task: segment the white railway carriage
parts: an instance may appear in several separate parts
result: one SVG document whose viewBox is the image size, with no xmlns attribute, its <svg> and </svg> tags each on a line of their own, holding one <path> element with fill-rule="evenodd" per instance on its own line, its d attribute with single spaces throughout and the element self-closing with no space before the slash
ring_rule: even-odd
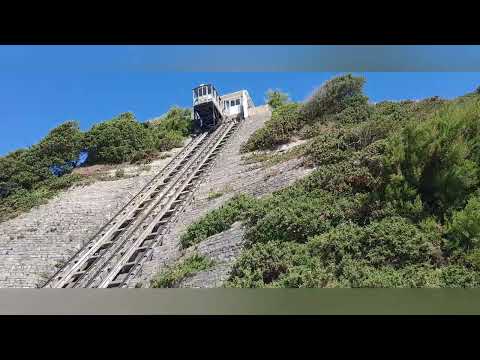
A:
<svg viewBox="0 0 480 360">
<path fill-rule="evenodd" d="M 203 84 L 193 89 L 193 112 L 194 128 L 195 132 L 209 131 L 215 129 L 224 119 L 229 118 L 244 119 L 249 116 L 249 109 L 255 106 L 247 90 L 243 90 L 221 96 L 213 85 L 209 84 Z"/>
</svg>

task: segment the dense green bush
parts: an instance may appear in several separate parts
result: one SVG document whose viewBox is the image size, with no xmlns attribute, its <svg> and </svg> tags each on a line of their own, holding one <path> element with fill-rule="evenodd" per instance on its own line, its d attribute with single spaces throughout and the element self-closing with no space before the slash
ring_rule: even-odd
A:
<svg viewBox="0 0 480 360">
<path fill-rule="evenodd" d="M 467 251 L 477 248 L 480 248 L 480 197 L 474 196 L 468 200 L 467 205 L 461 210 L 455 211 L 452 216 L 451 220 L 448 225 L 448 233 L 447 235 L 450 241 L 450 247 L 453 249 L 463 249 Z"/>
<path fill-rule="evenodd" d="M 321 189 L 332 192 L 336 194 L 349 194 L 361 192 L 367 192 L 375 190 L 378 186 L 378 180 L 371 173 L 367 167 L 360 164 L 354 159 L 350 159 L 337 163 L 322 166 L 315 170 L 307 177 L 299 182 L 304 186 L 306 191 L 311 191 L 315 189 Z"/>
<path fill-rule="evenodd" d="M 163 116 L 158 119 L 151 121 L 150 124 L 161 132 L 169 132 L 169 131 L 178 133 L 183 136 L 187 136 L 191 134 L 192 128 L 191 110 L 187 108 L 182 108 L 174 106 Z"/>
<path fill-rule="evenodd" d="M 24 189 L 29 190 L 39 183 L 53 177 L 52 166 L 63 167 L 64 173 L 67 173 L 72 170 L 81 150 L 82 136 L 77 122 L 67 122 L 54 129 L 43 139 L 37 144 L 27 149 L 21 149 L 0 158 L 0 194 L 4 197 L 16 190 Z"/>
<path fill-rule="evenodd" d="M 472 251 L 465 254 L 464 259 L 466 264 L 471 267 L 476 271 L 480 271 L 480 249 L 476 249 Z"/>
<path fill-rule="evenodd" d="M 274 241 L 292 241 L 302 243 L 306 242 L 310 237 L 327 231 L 347 219 L 355 218 L 358 210 L 361 206 L 362 198 L 338 198 L 331 194 L 321 190 L 307 193 L 300 190 L 295 193 L 291 191 L 276 194 L 272 197 L 263 201 L 259 206 L 249 213 L 250 227 L 246 235 L 250 243 Z"/>
<path fill-rule="evenodd" d="M 190 134 L 192 125 L 190 115 L 190 110 L 177 107 L 172 107 L 167 114 L 160 118 L 150 122 L 145 123 L 141 123 L 137 121 L 132 113 L 124 113 L 111 120 L 106 121 L 93 126 L 92 129 L 85 134 L 84 146 L 88 152 L 88 162 L 91 164 L 102 163 L 120 163 L 130 161 L 139 161 L 142 156 L 149 157 L 152 151 L 167 151 L 175 147 L 179 147 L 183 145 L 184 138 Z"/>
<path fill-rule="evenodd" d="M 82 178 L 68 174 L 76 165 L 82 146 L 83 135 L 80 130 L 77 122 L 69 121 L 52 130 L 38 143 L 27 149 L 20 149 L 0 158 L 0 221 L 11 218 L 26 210 L 43 203 L 62 189 L 67 188 Z"/>
<path fill-rule="evenodd" d="M 255 244 L 241 255 L 233 267 L 229 281 L 225 285 L 228 287 L 253 288 L 262 287 L 274 287 L 277 280 L 289 272 L 292 267 L 302 265 L 312 260 L 308 256 L 306 247 L 304 245 L 290 242 L 284 243 L 273 241 L 263 243 Z"/>
<path fill-rule="evenodd" d="M 469 195 L 477 188 L 479 183 L 480 157 L 480 146 L 478 146 L 480 137 L 480 99 L 475 99 L 469 103 L 459 104 L 449 104 L 433 114 L 429 119 L 420 123 L 410 122 L 396 135 L 391 138 L 386 149 L 385 163 L 389 180 L 384 193 L 389 200 L 414 202 L 419 196 L 430 213 L 431 211 L 441 218 L 453 210 L 464 207 Z"/>
<path fill-rule="evenodd" d="M 166 151 L 183 146 L 183 143 L 185 139 L 181 132 L 177 131 L 170 130 L 166 131 L 160 130 L 161 131 L 154 130 L 153 135 L 154 133 L 154 138 L 155 148 L 160 151 Z"/>
<path fill-rule="evenodd" d="M 88 152 L 88 161 L 90 164 L 103 163 L 120 163 L 130 161 L 137 152 L 153 148 L 154 144 L 152 134 L 147 127 L 136 121 L 132 113 L 124 113 L 111 120 L 94 125 L 91 130 L 85 134 L 85 147 Z"/>
<path fill-rule="evenodd" d="M 432 242 L 432 236 L 428 236 L 415 225 L 403 218 L 395 217 L 375 222 L 363 227 L 352 223 L 345 223 L 341 224 L 327 233 L 315 237 L 309 244 L 313 253 L 325 262 L 329 262 L 338 267 L 342 265 L 342 261 L 346 258 L 359 261 L 364 259 L 371 266 L 377 267 L 386 266 L 398 268 L 417 263 L 429 263 L 434 261 L 435 246 Z"/>
<path fill-rule="evenodd" d="M 362 91 L 365 80 L 360 77 L 355 77 L 350 74 L 337 77 L 328 81 L 317 90 L 303 105 L 300 109 L 300 117 L 304 123 L 311 123 L 315 121 L 325 121 L 329 115 L 339 117 L 342 112 L 351 107 L 356 108 L 349 110 L 354 112 L 345 115 L 345 123 L 353 122 L 357 122 L 356 118 L 350 116 L 357 112 L 363 113 L 363 107 L 367 106 L 368 99 L 362 94 Z"/>
<path fill-rule="evenodd" d="M 234 223 L 243 219 L 248 210 L 255 205 L 255 199 L 245 195 L 240 195 L 235 197 L 218 209 L 212 211 L 198 221 L 189 226 L 186 231 L 181 237 L 181 245 L 185 248 L 197 243 L 207 238 L 208 237 L 228 229 Z"/>
<path fill-rule="evenodd" d="M 398 269 L 388 266 L 378 268 L 367 265 L 363 263 L 350 261 L 344 264 L 340 282 L 346 287 L 361 288 L 413 288 L 420 287 L 425 288 L 440 287 L 439 272 L 431 267 L 423 265 L 411 265 L 401 269 Z"/>
<path fill-rule="evenodd" d="M 361 93 L 365 79 L 348 75 L 344 75 L 328 81 L 308 100 L 303 104 L 277 102 L 274 108 L 271 119 L 266 122 L 264 126 L 252 134 L 242 148 L 243 152 L 258 150 L 266 150 L 273 149 L 279 145 L 289 142 L 295 134 L 304 139 L 318 134 L 323 130 L 317 126 L 330 123 L 344 124 L 356 124 L 366 121 L 372 113 L 372 107 L 368 103 L 368 98 Z M 270 94 L 275 98 L 274 93 Z"/>
<path fill-rule="evenodd" d="M 315 137 L 306 150 L 305 154 L 312 163 L 316 166 L 327 165 L 345 161 L 351 158 L 353 150 L 343 148 L 345 147 L 338 131 L 332 128 L 328 133 L 324 133 Z"/>
<path fill-rule="evenodd" d="M 83 134 L 80 130 L 78 122 L 74 121 L 68 121 L 55 128 L 43 139 L 36 145 L 35 145 L 29 150 L 33 152 L 36 159 L 41 164 L 36 164 L 43 167 L 58 166 L 62 166 L 67 165 L 71 170 L 75 165 L 75 164 L 78 159 L 80 151 L 82 150 Z"/>
</svg>

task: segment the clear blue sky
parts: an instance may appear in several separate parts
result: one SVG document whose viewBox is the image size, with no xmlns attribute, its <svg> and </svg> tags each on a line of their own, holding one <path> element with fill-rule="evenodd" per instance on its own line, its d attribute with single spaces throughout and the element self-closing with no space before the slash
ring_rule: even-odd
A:
<svg viewBox="0 0 480 360">
<path fill-rule="evenodd" d="M 330 72 L 207 72 L 176 71 L 174 66 L 187 58 L 198 64 L 207 63 L 206 51 L 196 51 L 195 47 L 177 47 L 175 51 L 170 48 L 168 53 L 160 47 L 149 47 L 145 50 L 135 46 L 106 47 L 100 46 L 0 46 L 0 156 L 10 151 L 36 143 L 54 127 L 67 120 L 78 120 L 83 130 L 89 129 L 93 124 L 113 117 L 122 112 L 131 111 L 142 121 L 161 115 L 173 105 L 189 107 L 191 103 L 191 89 L 200 83 L 211 82 L 223 93 L 244 89 L 248 90 L 256 104 L 264 103 L 264 93 L 270 88 L 278 88 L 289 93 L 293 100 L 303 100 L 324 81 L 340 73 Z M 473 73 L 378 72 L 361 72 L 367 79 L 365 90 L 371 101 L 411 99 L 419 99 L 436 95 L 446 98 L 452 98 L 472 91 L 480 85 L 480 72 Z M 220 64 L 229 61 L 228 53 L 223 52 L 222 57 L 216 56 L 214 61 Z"/>
</svg>

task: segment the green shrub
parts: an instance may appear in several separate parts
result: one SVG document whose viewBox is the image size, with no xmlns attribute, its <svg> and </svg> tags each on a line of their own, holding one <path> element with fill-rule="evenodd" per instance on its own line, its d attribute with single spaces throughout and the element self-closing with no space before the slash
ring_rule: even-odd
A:
<svg viewBox="0 0 480 360">
<path fill-rule="evenodd" d="M 260 244 L 255 244 L 241 255 L 234 265 L 229 280 L 225 285 L 228 287 L 253 288 L 264 287 L 268 286 L 279 279 L 283 275 L 288 273 L 289 269 L 296 265 L 302 264 L 309 260 L 307 256 L 307 252 L 304 245 L 293 243 L 282 243 L 273 241 Z"/>
<path fill-rule="evenodd" d="M 243 219 L 246 213 L 255 203 L 255 199 L 249 196 L 244 195 L 240 195 L 233 198 L 221 207 L 210 212 L 199 220 L 189 226 L 186 231 L 181 237 L 181 244 L 184 249 L 203 240 L 211 236 L 226 230 L 230 228 L 232 224 Z"/>
<path fill-rule="evenodd" d="M 154 128 L 158 128 L 162 132 L 174 132 L 178 133 L 182 136 L 187 136 L 191 134 L 192 128 L 191 110 L 187 108 L 182 108 L 174 106 L 163 116 L 158 119 L 151 121 L 150 123 Z"/>
<path fill-rule="evenodd" d="M 480 271 L 480 249 L 476 249 L 470 252 L 465 255 L 465 260 L 467 264 L 475 270 L 478 271 Z"/>
<path fill-rule="evenodd" d="M 332 192 L 335 194 L 350 194 L 360 192 L 367 192 L 374 191 L 377 186 L 377 179 L 372 175 L 367 167 L 355 163 L 355 159 L 348 159 L 348 160 L 333 164 L 321 166 L 299 182 L 308 192 L 317 189 L 321 189 Z"/>
<path fill-rule="evenodd" d="M 172 288 L 178 286 L 179 283 L 186 278 L 193 275 L 198 272 L 209 269 L 214 265 L 214 261 L 196 253 L 191 256 L 179 262 L 163 271 L 154 278 L 151 282 L 151 286 L 154 288 Z"/>
<path fill-rule="evenodd" d="M 452 210 L 463 207 L 469 194 L 478 187 L 479 182 L 480 148 L 478 144 L 480 133 L 480 101 L 475 99 L 468 103 L 447 105 L 422 123 L 410 122 L 402 131 L 391 138 L 386 149 L 385 164 L 387 171 L 386 175 L 388 182 L 385 193 L 387 199 L 403 202 L 413 202 L 419 195 L 427 210 L 441 217 L 445 216 Z"/>
<path fill-rule="evenodd" d="M 82 147 L 82 135 L 77 122 L 69 121 L 55 128 L 37 144 L 27 149 L 20 149 L 0 158 L 0 221 L 6 220 L 45 202 L 59 191 L 66 188 L 79 181 L 81 177 L 68 174 L 75 166 Z M 55 176 L 53 170 L 57 171 L 61 176 Z"/>
<path fill-rule="evenodd" d="M 388 266 L 399 268 L 409 265 L 434 261 L 435 246 L 431 243 L 432 237 L 425 234 L 415 225 L 400 217 L 394 217 L 375 222 L 363 227 L 350 223 L 343 223 L 327 233 L 317 236 L 308 243 L 313 255 L 320 257 L 322 261 L 340 266 L 345 258 L 355 260 L 364 260 L 370 265 L 375 267 Z"/>
<path fill-rule="evenodd" d="M 437 288 L 441 286 L 441 271 L 429 265 L 410 265 L 400 269 L 389 266 L 385 266 L 377 268 L 369 265 L 364 261 L 356 261 L 348 259 L 342 265 L 342 271 L 338 281 L 342 287 L 361 288 Z"/>
<path fill-rule="evenodd" d="M 153 140 L 151 134 L 146 127 L 135 120 L 133 114 L 129 113 L 124 113 L 113 119 L 94 125 L 91 130 L 86 133 L 85 138 L 85 146 L 89 154 L 88 161 L 91 164 L 104 163 L 113 164 L 125 162 L 131 160 L 135 153 L 139 151 L 146 150 L 153 147 Z"/>
<path fill-rule="evenodd" d="M 267 120 L 264 126 L 253 133 L 247 141 L 242 147 L 243 152 L 258 150 L 265 150 L 272 149 L 281 144 L 288 142 L 294 131 L 300 129 L 301 125 L 298 118 L 298 111 L 299 105 L 295 103 L 290 103 L 281 105 L 273 110 L 271 119 Z"/>
<path fill-rule="evenodd" d="M 229 278 L 224 285 L 225 287 L 248 288 L 262 288 L 267 287 L 272 288 L 276 287 L 285 288 L 299 288 L 338 287 L 339 284 L 334 275 L 328 268 L 322 266 L 316 258 L 309 255 L 306 245 L 292 242 L 284 242 L 271 241 L 264 243 L 258 243 L 244 251 L 234 265 Z"/>
<path fill-rule="evenodd" d="M 414 265 L 408 266 L 399 270 L 389 267 L 376 268 L 359 263 L 352 262 L 348 265 L 344 266 L 344 271 L 342 278 L 339 282 L 344 286 L 349 287 L 388 288 L 453 288 L 458 287 L 467 288 L 478 287 L 480 284 L 480 278 L 479 273 L 457 265 L 450 265 L 437 268 L 427 265 Z"/>
<path fill-rule="evenodd" d="M 467 251 L 477 248 L 480 248 L 480 197 L 474 196 L 468 200 L 468 202 L 464 209 L 454 212 L 448 226 L 448 232 L 449 244 L 451 249 L 463 249 Z"/>
<path fill-rule="evenodd" d="M 35 165 L 35 160 L 32 158 L 30 150 L 22 149 L 11 153 L 6 156 L 0 158 L 0 180 L 2 188 L 2 192 L 3 196 L 7 196 L 16 190 L 25 189 L 32 189 L 35 184 L 49 177 L 54 176 L 48 171 L 48 167 L 45 172 L 40 167 Z"/>
<path fill-rule="evenodd" d="M 441 273 L 440 277 L 441 281 L 441 287 L 450 288 L 465 288 L 480 287 L 480 272 L 470 270 L 462 266 L 456 265 L 449 265 L 441 268 Z"/>
<path fill-rule="evenodd" d="M 333 164 L 347 160 L 352 157 L 352 150 L 347 150 L 343 149 L 343 144 L 342 140 L 338 138 L 338 132 L 332 130 L 331 132 L 316 136 L 309 145 L 305 154 L 311 163 L 312 163 L 316 166 Z"/>
<path fill-rule="evenodd" d="M 144 163 L 142 164 L 148 163 L 152 161 L 157 158 L 158 155 L 158 151 L 154 149 L 148 149 L 144 150 L 140 150 L 134 153 L 130 161 L 130 163 L 135 164 Z"/>
<path fill-rule="evenodd" d="M 26 190 L 22 189 L 15 192 L 9 196 L 5 198 L 0 200 L 0 221 L 4 221 L 12 218 L 23 212 L 27 211 L 36 206 L 43 204 L 54 195 L 53 191 L 45 187 L 42 187 L 35 190 Z"/>
<path fill-rule="evenodd" d="M 274 241 L 291 241 L 303 243 L 307 241 L 309 237 L 319 234 L 329 230 L 347 219 L 355 218 L 358 209 L 361 205 L 361 200 L 357 198 L 338 198 L 324 191 L 317 191 L 308 193 L 297 191 L 297 193 L 287 192 L 279 193 L 268 199 L 264 200 L 262 206 L 258 206 L 249 213 L 249 223 L 250 227 L 246 235 L 247 240 L 252 243 Z"/>
<path fill-rule="evenodd" d="M 362 91 L 365 80 L 360 77 L 354 77 L 350 74 L 348 74 L 331 79 L 321 86 L 303 105 L 300 110 L 300 115 L 304 123 L 311 123 L 315 121 L 324 121 L 322 119 L 331 114 L 339 114 L 346 109 L 352 106 L 355 107 L 367 105 L 367 98 L 363 96 Z M 344 122 L 357 122 L 354 117 L 346 116 L 350 119 Z"/>
<path fill-rule="evenodd" d="M 40 165 L 47 168 L 55 165 L 60 166 L 67 165 L 71 168 L 74 167 L 73 163 L 78 159 L 83 143 L 83 134 L 79 128 L 79 123 L 75 121 L 69 121 L 60 125 L 54 129 L 43 139 L 36 145 L 33 146 L 30 151 L 35 153 L 36 160 L 42 163 Z"/>
<path fill-rule="evenodd" d="M 170 130 L 166 130 L 158 129 L 158 131 L 154 129 L 155 147 L 156 149 L 162 152 L 170 150 L 174 148 L 183 147 L 184 138 L 181 132 Z"/>
<path fill-rule="evenodd" d="M 167 151 L 173 148 L 183 146 L 184 137 L 188 135 L 191 131 L 191 127 L 190 110 L 174 107 L 164 116 L 156 120 L 142 124 L 137 121 L 132 113 L 124 113 L 113 119 L 93 126 L 91 130 L 86 133 L 84 143 L 89 155 L 88 160 L 89 164 L 106 163 L 111 164 L 120 163 L 128 161 L 137 162 L 147 158 L 151 160 L 155 150 L 162 151 Z"/>
<path fill-rule="evenodd" d="M 284 93 L 279 90 L 273 90 L 269 89 L 266 94 L 266 97 L 265 102 L 273 109 L 275 109 L 283 105 L 284 105 L 290 101 L 288 94 Z"/>
</svg>

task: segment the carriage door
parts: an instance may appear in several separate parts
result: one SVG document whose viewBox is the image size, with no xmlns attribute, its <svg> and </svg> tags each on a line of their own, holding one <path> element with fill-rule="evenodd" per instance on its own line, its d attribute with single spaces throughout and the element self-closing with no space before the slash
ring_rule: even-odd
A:
<svg viewBox="0 0 480 360">
<path fill-rule="evenodd" d="M 230 100 L 226 100 L 225 102 L 224 100 L 225 108 L 225 112 L 228 117 L 230 114 Z"/>
</svg>

